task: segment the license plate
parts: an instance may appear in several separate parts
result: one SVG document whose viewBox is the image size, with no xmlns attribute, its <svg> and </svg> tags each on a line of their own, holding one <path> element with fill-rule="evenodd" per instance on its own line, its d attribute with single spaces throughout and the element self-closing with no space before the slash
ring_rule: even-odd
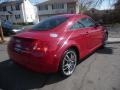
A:
<svg viewBox="0 0 120 90">
<path fill-rule="evenodd" d="M 19 48 L 15 48 L 14 50 L 16 51 L 14 52 L 21 53 L 21 49 Z"/>
</svg>

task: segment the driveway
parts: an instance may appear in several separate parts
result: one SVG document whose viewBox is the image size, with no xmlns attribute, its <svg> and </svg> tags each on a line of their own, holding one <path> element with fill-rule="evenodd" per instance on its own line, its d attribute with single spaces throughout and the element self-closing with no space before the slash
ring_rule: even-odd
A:
<svg viewBox="0 0 120 90">
<path fill-rule="evenodd" d="M 107 27 L 109 35 L 109 37 L 114 38 L 120 38 L 120 24 L 113 24 L 115 25 L 110 25 Z"/>
<path fill-rule="evenodd" d="M 6 45 L 0 45 L 0 89 L 7 90 L 120 90 L 120 44 L 108 44 L 104 49 L 100 49 L 95 52 L 79 63 L 73 75 L 67 78 L 64 78 L 60 76 L 60 75 L 56 73 L 52 74 L 46 74 L 36 73 L 29 70 L 25 69 L 20 66 L 15 64 L 10 60 L 9 59 L 6 50 Z"/>
</svg>

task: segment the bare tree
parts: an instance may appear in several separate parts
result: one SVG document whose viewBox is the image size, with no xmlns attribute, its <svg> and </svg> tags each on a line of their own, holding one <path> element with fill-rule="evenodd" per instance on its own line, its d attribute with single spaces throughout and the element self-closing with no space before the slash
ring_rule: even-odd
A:
<svg viewBox="0 0 120 90">
<path fill-rule="evenodd" d="M 118 1 L 113 5 L 115 5 L 115 9 L 120 9 L 120 0 L 116 0 Z"/>
<path fill-rule="evenodd" d="M 79 11 L 82 12 L 83 12 L 89 9 L 92 5 L 94 0 L 78 0 Z"/>
<path fill-rule="evenodd" d="M 80 13 L 81 12 L 91 9 L 89 8 L 93 8 L 101 6 L 101 4 L 106 0 L 78 0 L 78 4 L 80 9 Z M 108 0 L 108 3 L 109 5 L 113 4 L 113 0 Z M 120 1 L 120 0 L 114 0 L 114 2 L 119 1 Z"/>
</svg>

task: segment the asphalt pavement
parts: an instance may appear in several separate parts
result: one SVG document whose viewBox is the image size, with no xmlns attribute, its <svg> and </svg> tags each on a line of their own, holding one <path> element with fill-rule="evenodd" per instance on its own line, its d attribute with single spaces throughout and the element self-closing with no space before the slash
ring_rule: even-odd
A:
<svg viewBox="0 0 120 90">
<path fill-rule="evenodd" d="M 75 71 L 71 77 L 65 78 L 61 77 L 58 73 L 48 74 L 35 73 L 20 66 L 15 64 L 10 60 L 9 59 L 6 48 L 7 44 L 1 44 L 0 47 L 0 89 L 5 90 L 120 90 L 120 44 L 118 43 L 116 44 L 107 44 L 105 48 L 103 49 L 96 50 L 94 53 L 87 57 L 79 63 Z"/>
</svg>

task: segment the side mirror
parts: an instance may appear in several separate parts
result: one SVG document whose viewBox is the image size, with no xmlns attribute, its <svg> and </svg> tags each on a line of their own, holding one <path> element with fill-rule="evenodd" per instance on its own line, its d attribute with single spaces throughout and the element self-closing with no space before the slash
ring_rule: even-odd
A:
<svg viewBox="0 0 120 90">
<path fill-rule="evenodd" d="M 95 22 L 94 28 L 96 28 L 101 25 L 96 23 Z"/>
</svg>

